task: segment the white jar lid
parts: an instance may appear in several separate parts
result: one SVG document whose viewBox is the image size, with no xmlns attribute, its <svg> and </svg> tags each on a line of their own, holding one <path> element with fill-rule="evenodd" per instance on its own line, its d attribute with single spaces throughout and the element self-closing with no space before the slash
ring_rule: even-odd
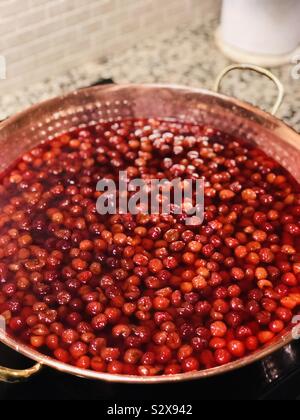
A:
<svg viewBox="0 0 300 420">
<path fill-rule="evenodd" d="M 218 36 L 220 41 L 227 46 L 252 55 L 275 56 L 290 56 L 291 52 L 297 48 L 300 42 L 300 0 L 223 0 L 223 4 L 221 24 Z"/>
</svg>

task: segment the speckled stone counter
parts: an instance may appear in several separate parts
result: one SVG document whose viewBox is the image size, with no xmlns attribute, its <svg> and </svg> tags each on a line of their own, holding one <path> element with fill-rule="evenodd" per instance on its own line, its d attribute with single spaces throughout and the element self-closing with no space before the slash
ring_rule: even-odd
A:
<svg viewBox="0 0 300 420">
<path fill-rule="evenodd" d="M 217 75 L 229 62 L 216 47 L 214 37 L 217 21 L 214 16 L 209 16 L 204 23 L 194 23 L 188 27 L 179 27 L 154 36 L 144 41 L 116 56 L 109 59 L 83 64 L 68 73 L 29 87 L 25 90 L 1 97 L 0 108 L 0 118 L 3 119 L 25 108 L 34 103 L 83 87 L 88 86 L 101 78 L 113 78 L 116 83 L 174 83 L 211 89 Z M 227 77 L 223 87 L 225 93 L 248 101 L 267 109 L 271 108 L 276 96 L 276 90 L 272 83 L 254 74 L 236 72 Z M 292 78 L 292 65 L 273 70 L 275 74 L 280 78 L 286 89 L 285 101 L 277 115 L 300 132 L 300 81 Z"/>
</svg>

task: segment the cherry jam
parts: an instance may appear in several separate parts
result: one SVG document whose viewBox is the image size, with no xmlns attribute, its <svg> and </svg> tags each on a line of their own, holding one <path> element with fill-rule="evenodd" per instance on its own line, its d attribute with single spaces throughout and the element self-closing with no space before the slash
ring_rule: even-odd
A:
<svg viewBox="0 0 300 420">
<path fill-rule="evenodd" d="M 288 172 L 275 161 L 253 145 L 208 127 L 168 121 L 146 120 L 132 120 L 104 123 L 71 132 L 39 145 L 23 156 L 0 178 L 0 315 L 6 319 L 8 332 L 17 340 L 58 360 L 81 368 L 114 374 L 147 376 L 176 374 L 206 369 L 226 364 L 250 354 L 269 343 L 291 323 L 300 306 L 300 186 Z M 203 225 L 186 226 L 183 214 L 128 214 L 100 215 L 97 211 L 97 183 L 104 178 L 116 180 L 120 171 L 127 171 L 129 179 L 205 179 L 205 212 Z"/>
</svg>

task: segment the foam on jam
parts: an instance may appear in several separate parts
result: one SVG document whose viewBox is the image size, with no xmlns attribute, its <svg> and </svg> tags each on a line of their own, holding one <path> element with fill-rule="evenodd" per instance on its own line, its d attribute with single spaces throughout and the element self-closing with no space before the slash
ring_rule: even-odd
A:
<svg viewBox="0 0 300 420">
<path fill-rule="evenodd" d="M 168 121 L 146 120 L 134 120 L 102 124 L 68 133 L 38 146 L 23 156 L 0 178 L 0 313 L 6 320 L 9 333 L 18 340 L 52 357 L 80 368 L 109 373 L 146 376 L 175 374 L 211 368 L 244 357 L 270 342 L 290 324 L 300 305 L 300 187 L 286 170 L 260 150 L 241 139 L 236 139 L 211 128 Z M 117 179 L 120 170 L 127 170 L 130 178 L 204 178 L 206 182 L 205 195 L 205 223 L 201 226 L 187 227 L 181 215 L 125 215 L 101 216 L 96 212 L 97 182 L 107 176 Z"/>
</svg>

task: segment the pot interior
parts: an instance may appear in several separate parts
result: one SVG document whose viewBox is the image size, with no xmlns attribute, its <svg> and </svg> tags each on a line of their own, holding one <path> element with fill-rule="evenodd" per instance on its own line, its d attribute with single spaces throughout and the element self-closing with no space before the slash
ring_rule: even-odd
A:
<svg viewBox="0 0 300 420">
<path fill-rule="evenodd" d="M 184 122 L 209 125 L 231 135 L 246 139 L 256 144 L 270 156 L 279 162 L 300 182 L 300 136 L 276 118 L 258 109 L 234 99 L 206 91 L 174 86 L 152 85 L 115 86 L 96 87 L 80 91 L 42 103 L 0 124 L 0 145 L 1 149 L 0 172 L 4 171 L 12 165 L 21 155 L 41 142 L 82 126 L 91 125 L 97 122 L 114 121 L 122 119 L 145 118 L 170 119 Z M 188 374 L 182 374 L 169 377 L 142 378 L 138 377 L 115 376 L 77 369 L 63 364 L 40 354 L 6 336 L 4 332 L 0 330 L 0 339 L 9 346 L 33 359 L 65 372 L 96 379 L 118 382 L 136 382 L 147 383 L 176 381 L 210 376 L 239 368 L 266 356 L 292 340 L 290 331 L 286 331 L 281 337 L 277 337 L 273 344 L 246 358 L 219 368 Z"/>
</svg>

